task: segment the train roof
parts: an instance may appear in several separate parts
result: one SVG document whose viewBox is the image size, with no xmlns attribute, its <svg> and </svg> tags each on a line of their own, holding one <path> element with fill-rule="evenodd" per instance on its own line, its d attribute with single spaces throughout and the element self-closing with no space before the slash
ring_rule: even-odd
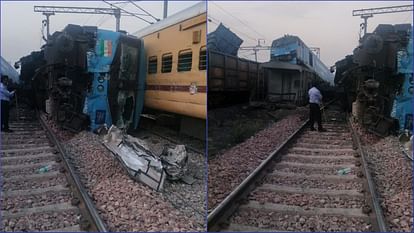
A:
<svg viewBox="0 0 414 233">
<path fill-rule="evenodd" d="M 284 46 L 282 45 L 288 44 L 292 42 L 299 41 L 304 44 L 305 44 L 298 36 L 290 35 L 283 35 L 285 36 L 276 39 L 272 41 L 272 43 L 271 47 Z"/>
<path fill-rule="evenodd" d="M 0 70 L 1 75 L 6 75 L 10 78 L 9 79 L 13 80 L 13 82 L 18 83 L 19 81 L 19 73 L 4 59 L 1 55 L 1 62 L 0 60 L 1 66 L 1 72 Z"/>
<path fill-rule="evenodd" d="M 133 33 L 131 33 L 139 38 L 150 34 L 158 31 L 165 28 L 176 24 L 186 20 L 187 19 L 206 13 L 206 2 L 202 1 L 188 8 L 174 14 L 145 28 L 137 31 Z"/>
</svg>

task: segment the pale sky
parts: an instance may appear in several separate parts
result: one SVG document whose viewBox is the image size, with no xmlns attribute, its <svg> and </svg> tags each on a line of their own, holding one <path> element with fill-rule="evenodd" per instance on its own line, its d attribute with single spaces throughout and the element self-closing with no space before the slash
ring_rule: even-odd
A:
<svg viewBox="0 0 414 233">
<path fill-rule="evenodd" d="M 270 46 L 273 40 L 287 34 L 299 36 L 309 47 L 319 47 L 321 52 L 321 59 L 328 67 L 333 65 L 337 61 L 352 53 L 353 50 L 358 44 L 360 25 L 363 21 L 360 17 L 352 16 L 352 10 L 390 6 L 407 5 L 412 4 L 412 1 L 375 1 L 319 2 L 287 1 L 271 2 L 250 2 L 208 1 L 208 14 L 211 21 L 208 25 L 208 32 L 214 31 L 220 21 L 244 40 L 243 46 L 251 46 L 257 44 L 257 39 L 265 39 L 265 46 Z M 378 24 L 391 24 L 408 23 L 412 24 L 413 16 L 413 12 L 404 12 L 402 13 L 380 14 L 368 19 L 368 32 L 373 31 Z M 269 51 L 263 51 L 259 53 L 259 61 L 269 61 Z M 239 52 L 239 56 L 254 60 L 253 51 Z"/>
<path fill-rule="evenodd" d="M 41 13 L 33 11 L 34 6 L 67 6 L 90 7 L 109 8 L 110 6 L 102 1 L 20 1 L 16 2 L 8 1 L 1 1 L 1 55 L 12 65 L 22 57 L 31 53 L 31 51 L 38 50 L 44 44 L 41 33 L 42 21 L 45 17 Z M 73 24 L 93 26 L 97 26 L 104 29 L 115 30 L 115 20 L 114 16 L 108 15 L 58 14 L 50 17 L 50 33 L 61 30 L 68 24 Z M 121 16 L 121 29 L 126 31 L 132 33 L 149 25 L 148 23 L 134 17 Z M 156 17 L 162 19 L 163 13 L 163 1 L 135 1 L 135 3 Z M 168 16 L 196 4 L 199 1 L 169 1 L 168 6 Z M 116 4 L 129 12 L 146 14 L 130 3 Z M 142 16 L 147 20 L 154 22 L 154 18 Z M 129 1 L 110 1 L 111 3 L 124 2 Z"/>
</svg>

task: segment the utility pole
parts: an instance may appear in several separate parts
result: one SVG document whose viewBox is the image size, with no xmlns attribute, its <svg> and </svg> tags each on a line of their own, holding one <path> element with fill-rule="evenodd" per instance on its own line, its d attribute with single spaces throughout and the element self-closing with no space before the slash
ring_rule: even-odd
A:
<svg viewBox="0 0 414 233">
<path fill-rule="evenodd" d="M 264 44 L 265 42 L 265 40 L 263 39 L 258 39 L 258 44 L 255 46 L 246 46 L 240 47 L 239 51 L 240 50 L 253 50 L 255 54 L 255 60 L 257 63 L 257 52 L 263 50 L 269 50 L 272 48 L 269 46 L 262 46 L 260 42 L 263 41 Z"/>
<path fill-rule="evenodd" d="M 43 23 L 46 27 L 47 32 L 46 39 L 43 35 L 43 38 L 46 42 L 50 35 L 50 19 L 49 19 L 51 15 L 55 15 L 55 13 L 67 13 L 90 14 L 105 14 L 114 15 L 116 20 L 116 31 L 120 31 L 120 21 L 121 13 L 120 9 L 108 8 L 103 8 L 81 7 L 71 7 L 49 6 L 34 6 L 34 12 L 41 12 L 47 17 L 45 18 L 47 19 L 43 20 Z"/>
<path fill-rule="evenodd" d="M 168 0 L 164 0 L 164 4 L 163 15 L 163 19 L 165 19 L 168 15 Z"/>
<path fill-rule="evenodd" d="M 50 35 L 50 24 L 49 17 L 55 13 L 52 12 L 45 12 L 42 14 L 46 16 L 46 19 L 42 21 L 43 25 L 45 26 L 47 31 L 46 38 L 45 38 L 43 34 L 43 38 L 46 42 L 49 39 Z"/>
<path fill-rule="evenodd" d="M 141 8 L 146 14 L 133 13 L 116 6 L 111 3 L 104 0 L 104 2 L 112 6 L 114 8 L 105 8 L 83 7 L 72 7 L 50 6 L 34 6 L 34 12 L 42 12 L 46 17 L 46 19 L 42 21 L 43 25 L 46 27 L 47 33 L 46 38 L 44 35 L 43 38 L 46 42 L 50 35 L 50 16 L 59 13 L 67 13 L 88 14 L 102 14 L 113 15 L 116 20 L 116 31 L 119 32 L 120 30 L 120 20 L 121 16 L 133 16 L 146 22 L 150 24 L 153 23 L 139 16 L 150 16 L 159 21 L 146 11 Z M 137 6 L 134 2 L 133 5 Z"/>
<path fill-rule="evenodd" d="M 399 6 L 385 7 L 375 8 L 363 9 L 353 10 L 352 13 L 353 16 L 360 16 L 364 21 L 365 22 L 360 25 L 363 27 L 364 31 L 364 36 L 367 32 L 367 24 L 368 18 L 373 17 L 374 14 L 380 14 L 393 13 L 406 12 L 413 11 L 413 5 L 401 5 Z"/>
</svg>

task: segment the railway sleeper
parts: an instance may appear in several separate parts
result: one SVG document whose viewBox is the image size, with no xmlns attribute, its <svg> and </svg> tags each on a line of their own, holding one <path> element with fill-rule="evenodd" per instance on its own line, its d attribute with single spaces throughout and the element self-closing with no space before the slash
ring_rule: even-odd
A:
<svg viewBox="0 0 414 233">
<path fill-rule="evenodd" d="M 21 209 L 15 212 L 6 211 L 2 211 L 2 217 L 7 219 L 23 217 L 27 215 L 41 213 L 50 213 L 59 212 L 70 211 L 74 211 L 78 212 L 79 211 L 77 207 L 74 206 L 69 202 L 65 203 L 62 203 L 49 205 L 45 206 L 30 208 Z"/>
<path fill-rule="evenodd" d="M 278 166 L 294 167 L 313 168 L 317 169 L 322 168 L 332 168 L 336 169 L 349 168 L 355 168 L 355 165 L 353 164 L 330 164 L 308 163 L 292 162 L 280 161 L 282 162 L 278 163 Z"/>
<path fill-rule="evenodd" d="M 8 162 L 9 161 L 16 161 L 32 159 L 47 158 L 52 158 L 56 156 L 55 154 L 51 153 L 38 153 L 40 154 L 23 155 L 19 156 L 15 156 L 1 157 L 0 160 L 2 163 L 3 164 Z"/>
<path fill-rule="evenodd" d="M 330 216 L 341 216 L 367 219 L 370 217 L 364 213 L 362 208 L 328 208 L 306 207 L 302 207 L 298 206 L 288 205 L 269 203 L 264 203 L 262 204 L 256 201 L 251 201 L 245 205 L 241 205 L 239 208 L 240 210 L 249 209 L 266 210 L 279 213 L 290 213 L 302 215 L 313 216 L 317 215 Z"/>
<path fill-rule="evenodd" d="M 333 175 L 315 174 L 307 175 L 302 173 L 284 172 L 279 171 L 275 171 L 271 173 L 268 175 L 275 176 L 292 177 L 300 179 L 305 178 L 321 180 L 326 180 L 330 181 L 339 182 L 355 181 L 359 178 L 358 177 L 354 175 L 340 176 L 342 175 Z"/>
<path fill-rule="evenodd" d="M 285 155 L 284 154 L 283 158 L 290 158 L 307 159 L 311 159 L 315 161 L 328 159 L 341 161 L 344 160 L 350 160 L 354 161 L 355 160 L 354 156 L 350 155 L 313 155 L 299 154 L 289 153 Z"/>
<path fill-rule="evenodd" d="M 337 149 L 353 149 L 353 148 L 352 144 L 344 145 L 331 144 L 331 143 L 322 144 L 310 142 L 299 142 L 295 144 L 296 146 L 304 148 L 324 149 L 332 150 Z"/>
<path fill-rule="evenodd" d="M 317 195 L 318 194 L 322 194 L 332 196 L 342 196 L 346 197 L 348 196 L 355 197 L 359 197 L 363 198 L 364 194 L 359 190 L 355 189 L 351 190 L 329 190 L 317 188 L 311 188 L 295 187 L 283 185 L 278 185 L 266 183 L 265 183 L 256 189 L 261 190 L 269 190 L 274 192 L 289 193 L 293 194 L 296 193 Z"/>
<path fill-rule="evenodd" d="M 41 147 L 36 146 L 36 147 L 27 148 L 15 149 L 2 150 L 1 153 L 1 155 L 8 154 L 18 154 L 42 152 L 49 152 L 53 151 L 53 148 L 49 146 L 39 146 Z"/>
<path fill-rule="evenodd" d="M 20 181 L 33 180 L 37 181 L 42 180 L 48 180 L 52 178 L 56 178 L 61 173 L 57 172 L 48 172 L 50 173 L 41 174 L 25 175 L 21 175 L 11 176 L 3 178 L 3 182 Z"/>
<path fill-rule="evenodd" d="M 3 150 L 4 150 L 21 149 L 31 148 L 42 147 L 52 146 L 50 143 L 45 140 L 44 141 L 40 141 L 35 143 L 24 143 L 26 142 L 20 143 L 8 143 L 8 144 L 3 146 L 2 149 Z"/>
<path fill-rule="evenodd" d="M 2 170 L 5 171 L 18 171 L 24 169 L 36 168 L 40 168 L 44 166 L 57 166 L 58 164 L 54 161 L 49 161 L 51 162 L 46 162 L 29 164 L 25 164 L 11 165 L 6 165 L 2 166 Z"/>
</svg>

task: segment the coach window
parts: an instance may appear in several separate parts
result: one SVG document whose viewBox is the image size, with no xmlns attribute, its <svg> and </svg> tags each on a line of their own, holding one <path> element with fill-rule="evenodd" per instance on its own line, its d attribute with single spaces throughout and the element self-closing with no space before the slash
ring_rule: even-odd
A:
<svg viewBox="0 0 414 233">
<path fill-rule="evenodd" d="M 149 56 L 148 63 L 148 74 L 153 74 L 157 73 L 157 56 L 151 56 L 150 58 Z"/>
<path fill-rule="evenodd" d="M 314 67 L 313 66 L 313 56 L 311 51 L 309 51 L 309 62 L 310 66 Z"/>
<path fill-rule="evenodd" d="M 206 70 L 206 47 L 204 46 L 200 48 L 199 63 L 199 70 Z"/>
<path fill-rule="evenodd" d="M 171 53 L 167 53 L 162 56 L 162 67 L 161 72 L 163 73 L 167 73 L 171 72 L 172 68 L 172 55 Z"/>
<path fill-rule="evenodd" d="M 190 50 L 182 50 L 184 51 L 180 51 L 178 57 L 178 63 L 177 70 L 178 72 L 185 71 L 190 71 L 192 66 L 192 51 Z"/>
</svg>

